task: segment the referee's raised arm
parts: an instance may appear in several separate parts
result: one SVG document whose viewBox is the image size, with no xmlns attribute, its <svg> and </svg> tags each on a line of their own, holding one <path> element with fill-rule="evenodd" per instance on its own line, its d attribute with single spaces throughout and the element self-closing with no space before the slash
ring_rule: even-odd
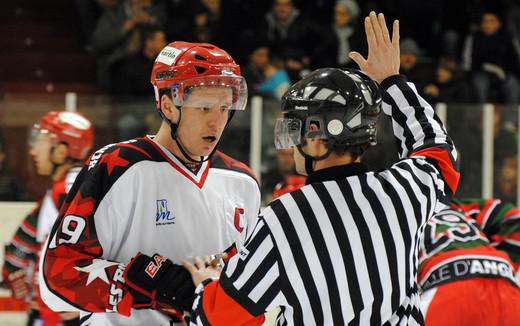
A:
<svg viewBox="0 0 520 326">
<path fill-rule="evenodd" d="M 424 156 L 437 167 L 448 187 L 441 189 L 440 200 L 447 205 L 456 190 L 460 176 L 458 170 L 458 161 L 457 152 L 451 140 L 430 104 L 420 97 L 414 85 L 407 82 L 404 76 L 399 75 L 400 59 L 399 36 L 399 23 L 396 19 L 393 23 L 393 31 L 390 37 L 383 14 L 377 15 L 372 11 L 364 20 L 368 46 L 368 57 L 364 58 L 359 52 L 352 52 L 348 55 L 357 63 L 362 71 L 366 73 L 380 84 L 383 100 L 383 112 L 391 117 L 394 134 L 400 142 L 399 158 Z"/>
</svg>

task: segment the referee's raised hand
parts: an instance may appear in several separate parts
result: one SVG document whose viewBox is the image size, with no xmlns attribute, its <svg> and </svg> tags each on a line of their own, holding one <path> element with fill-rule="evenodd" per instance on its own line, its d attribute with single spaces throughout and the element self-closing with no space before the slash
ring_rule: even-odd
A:
<svg viewBox="0 0 520 326">
<path fill-rule="evenodd" d="M 390 35 L 385 21 L 384 14 L 380 13 L 378 15 L 373 11 L 365 18 L 364 22 L 368 45 L 368 58 L 366 59 L 359 53 L 354 51 L 349 53 L 349 57 L 356 62 L 362 71 L 366 73 L 375 80 L 380 83 L 386 78 L 393 75 L 399 74 L 400 59 L 399 38 L 399 23 L 396 19 L 393 23 L 392 37 Z"/>
</svg>

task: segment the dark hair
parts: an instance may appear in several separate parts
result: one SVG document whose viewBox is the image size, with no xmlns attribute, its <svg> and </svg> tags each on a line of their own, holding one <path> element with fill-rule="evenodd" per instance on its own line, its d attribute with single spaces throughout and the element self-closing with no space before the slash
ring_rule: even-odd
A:
<svg viewBox="0 0 520 326">
<path fill-rule="evenodd" d="M 164 32 L 163 29 L 159 28 L 155 26 L 149 26 L 151 27 L 146 27 L 142 28 L 141 37 L 141 52 L 144 51 L 146 44 L 147 41 L 155 38 L 157 32 Z"/>
</svg>

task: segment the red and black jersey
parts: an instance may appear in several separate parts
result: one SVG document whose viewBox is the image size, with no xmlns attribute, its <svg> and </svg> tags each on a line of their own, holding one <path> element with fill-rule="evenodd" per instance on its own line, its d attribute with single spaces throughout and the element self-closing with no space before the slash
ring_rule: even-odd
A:
<svg viewBox="0 0 520 326">
<path fill-rule="evenodd" d="M 186 165 L 150 137 L 144 137 L 116 144 L 108 145 L 94 153 L 80 173 L 70 192 L 54 226 L 45 254 L 40 288 L 45 302 L 55 310 L 70 310 L 79 309 L 94 314 L 83 314 L 83 318 L 93 324 L 122 324 L 130 325 L 157 324 L 169 324 L 169 318 L 154 310 L 132 310 L 133 299 L 125 287 L 122 275 L 126 264 L 140 251 L 149 255 L 159 253 L 177 263 L 194 257 L 219 253 L 235 242 L 243 239 L 247 227 L 256 220 L 260 202 L 260 194 L 257 182 L 247 166 L 219 152 L 195 169 Z"/>
<path fill-rule="evenodd" d="M 419 283 L 425 290 L 458 280 L 477 277 L 503 277 L 516 284 L 514 277 L 520 262 L 520 210 L 511 204 L 503 202 L 498 199 L 470 199 L 454 200 L 450 208 L 439 212 L 427 222 L 421 244 L 419 255 L 419 270 L 418 277 Z"/>
</svg>

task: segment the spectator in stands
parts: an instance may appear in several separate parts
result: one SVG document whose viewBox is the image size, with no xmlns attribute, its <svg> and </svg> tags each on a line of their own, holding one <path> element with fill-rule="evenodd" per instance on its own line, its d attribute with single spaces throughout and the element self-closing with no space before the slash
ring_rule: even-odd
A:
<svg viewBox="0 0 520 326">
<path fill-rule="evenodd" d="M 291 81 L 295 83 L 301 79 L 307 74 L 311 72 L 310 67 L 311 59 L 305 54 L 303 50 L 298 50 L 294 49 L 286 52 L 284 56 L 285 62 L 285 69 L 288 74 Z"/>
<path fill-rule="evenodd" d="M 406 76 L 408 80 L 414 83 L 419 91 L 422 89 L 431 81 L 431 77 L 433 74 L 433 68 L 428 64 L 418 62 L 418 56 L 422 53 L 415 41 L 410 38 L 403 38 L 400 43 L 400 73 Z"/>
<path fill-rule="evenodd" d="M 469 86 L 462 77 L 459 67 L 456 61 L 451 58 L 444 57 L 439 59 L 435 74 L 435 80 L 424 87 L 423 92 L 425 95 L 427 101 L 432 104 L 440 102 L 449 103 L 470 103 L 471 96 Z"/>
<path fill-rule="evenodd" d="M 517 137 L 516 139 L 517 132 L 515 124 L 507 119 L 509 111 L 506 107 L 496 105 L 494 112 L 494 151 L 495 173 L 496 176 L 500 168 L 508 158 L 518 155 Z M 517 113 L 516 107 L 514 112 Z"/>
<path fill-rule="evenodd" d="M 481 10 L 481 5 L 480 1 L 443 1 L 442 14 L 439 20 L 439 37 L 440 43 L 433 44 L 436 47 L 440 47 L 440 56 L 446 56 L 455 58 L 459 58 L 462 48 L 462 44 L 466 35 L 470 31 L 474 31 L 479 28 L 477 23 L 479 19 L 478 14 Z"/>
<path fill-rule="evenodd" d="M 89 43 L 98 21 L 101 16 L 105 11 L 109 11 L 115 9 L 118 3 L 118 0 L 74 0 L 76 12 L 78 20 L 78 26 L 81 40 L 84 44 L 86 50 L 89 52 L 93 51 Z"/>
<path fill-rule="evenodd" d="M 264 68 L 263 72 L 265 79 L 262 83 L 258 85 L 258 90 L 262 93 L 275 99 L 280 99 L 285 92 L 291 85 L 291 81 L 287 73 L 283 68 L 283 60 L 276 58 L 267 63 Z"/>
<path fill-rule="evenodd" d="M 200 3 L 195 2 L 193 21 L 193 25 L 190 29 L 192 33 L 188 38 L 190 41 L 210 43 L 221 46 L 223 37 L 223 23 L 221 20 L 222 15 L 221 0 L 200 0 Z"/>
<path fill-rule="evenodd" d="M 480 30 L 471 34 L 466 38 L 463 55 L 463 65 L 466 70 L 471 72 L 470 76 L 476 102 L 483 103 L 490 101 L 490 91 L 494 88 L 500 89 L 500 93 L 497 102 L 513 105 L 519 103 L 519 89 L 520 63 L 519 54 L 513 43 L 513 39 L 504 27 L 502 29 L 502 21 L 497 13 L 488 10 L 483 13 L 481 17 Z"/>
<path fill-rule="evenodd" d="M 517 194 L 518 162 L 518 155 L 514 155 L 504 159 L 502 163 L 498 168 L 498 174 L 495 175 L 495 193 L 501 198 L 507 201 L 512 202 L 516 202 Z"/>
<path fill-rule="evenodd" d="M 334 38 L 330 48 L 330 53 L 333 57 L 331 61 L 331 65 L 342 67 L 356 67 L 352 60 L 346 55 L 353 49 L 354 49 L 366 56 L 366 42 L 364 37 L 358 28 L 357 23 L 357 18 L 361 10 L 355 0 L 338 0 L 334 8 L 334 23 L 332 27 L 332 31 L 323 36 L 332 35 Z"/>
<path fill-rule="evenodd" d="M 7 165 L 7 154 L 5 150 L 4 143 L 3 139 L 0 138 L 0 201 L 32 201 L 32 199 L 28 192 L 26 187 L 24 184 L 14 173 Z"/>
<path fill-rule="evenodd" d="M 319 66 L 323 50 L 320 46 L 322 44 L 323 34 L 321 29 L 315 24 L 301 16 L 299 10 L 293 6 L 292 0 L 274 0 L 272 10 L 266 14 L 264 22 L 260 27 L 258 34 L 265 37 L 269 42 L 272 57 L 284 57 L 287 53 L 295 50 L 304 52 L 307 57 L 309 57 L 313 65 Z"/>
<path fill-rule="evenodd" d="M 510 5 L 508 9 L 507 21 L 509 29 L 513 37 L 515 37 L 517 40 L 520 39 L 520 0 L 510 0 Z"/>
<path fill-rule="evenodd" d="M 266 44 L 261 43 L 254 43 L 259 45 L 254 46 L 248 57 L 248 62 L 242 69 L 242 74 L 247 81 L 249 93 L 251 95 L 259 95 L 259 85 L 265 81 L 264 69 L 269 63 L 269 49 Z"/>
<path fill-rule="evenodd" d="M 142 29 L 151 26 L 162 28 L 166 21 L 166 16 L 164 8 L 161 4 L 153 4 L 151 0 L 125 0 L 118 5 L 114 10 L 109 10 L 104 13 L 100 19 L 92 36 L 91 43 L 92 48 L 98 55 L 98 79 L 101 87 L 105 90 L 110 89 L 111 82 L 110 79 L 112 66 L 115 62 L 139 52 L 142 38 Z"/>
<path fill-rule="evenodd" d="M 143 29 L 143 35 L 141 49 L 139 53 L 123 59 L 114 65 L 111 80 L 113 80 L 111 93 L 118 96 L 135 97 L 146 97 L 144 96 L 154 97 L 153 90 L 150 86 L 150 72 L 156 57 L 159 53 L 167 44 L 165 33 L 160 28 L 153 28 Z"/>
<path fill-rule="evenodd" d="M 482 182 L 482 160 L 480 159 L 482 156 L 483 117 L 482 110 L 476 110 L 471 107 L 462 110 L 456 108 L 453 112 L 455 117 L 448 127 L 451 128 L 450 133 L 457 144 L 457 149 L 462 153 L 461 158 L 461 178 L 464 182 L 461 183 L 461 187 L 456 191 L 460 196 L 469 197 L 479 196 Z M 493 140 L 494 154 L 493 161 L 496 189 L 499 190 L 501 186 L 500 183 L 503 183 L 505 188 L 510 188 L 509 184 L 511 181 L 509 170 L 506 168 L 510 166 L 509 158 L 517 156 L 517 150 L 516 127 L 506 117 L 508 111 L 502 106 L 495 106 L 493 121 Z M 510 200 L 510 196 L 505 192 L 496 193 Z M 504 181 L 500 181 L 500 175 L 505 172 L 508 177 L 504 178 Z M 505 171 L 500 171 L 505 168 Z"/>
</svg>

